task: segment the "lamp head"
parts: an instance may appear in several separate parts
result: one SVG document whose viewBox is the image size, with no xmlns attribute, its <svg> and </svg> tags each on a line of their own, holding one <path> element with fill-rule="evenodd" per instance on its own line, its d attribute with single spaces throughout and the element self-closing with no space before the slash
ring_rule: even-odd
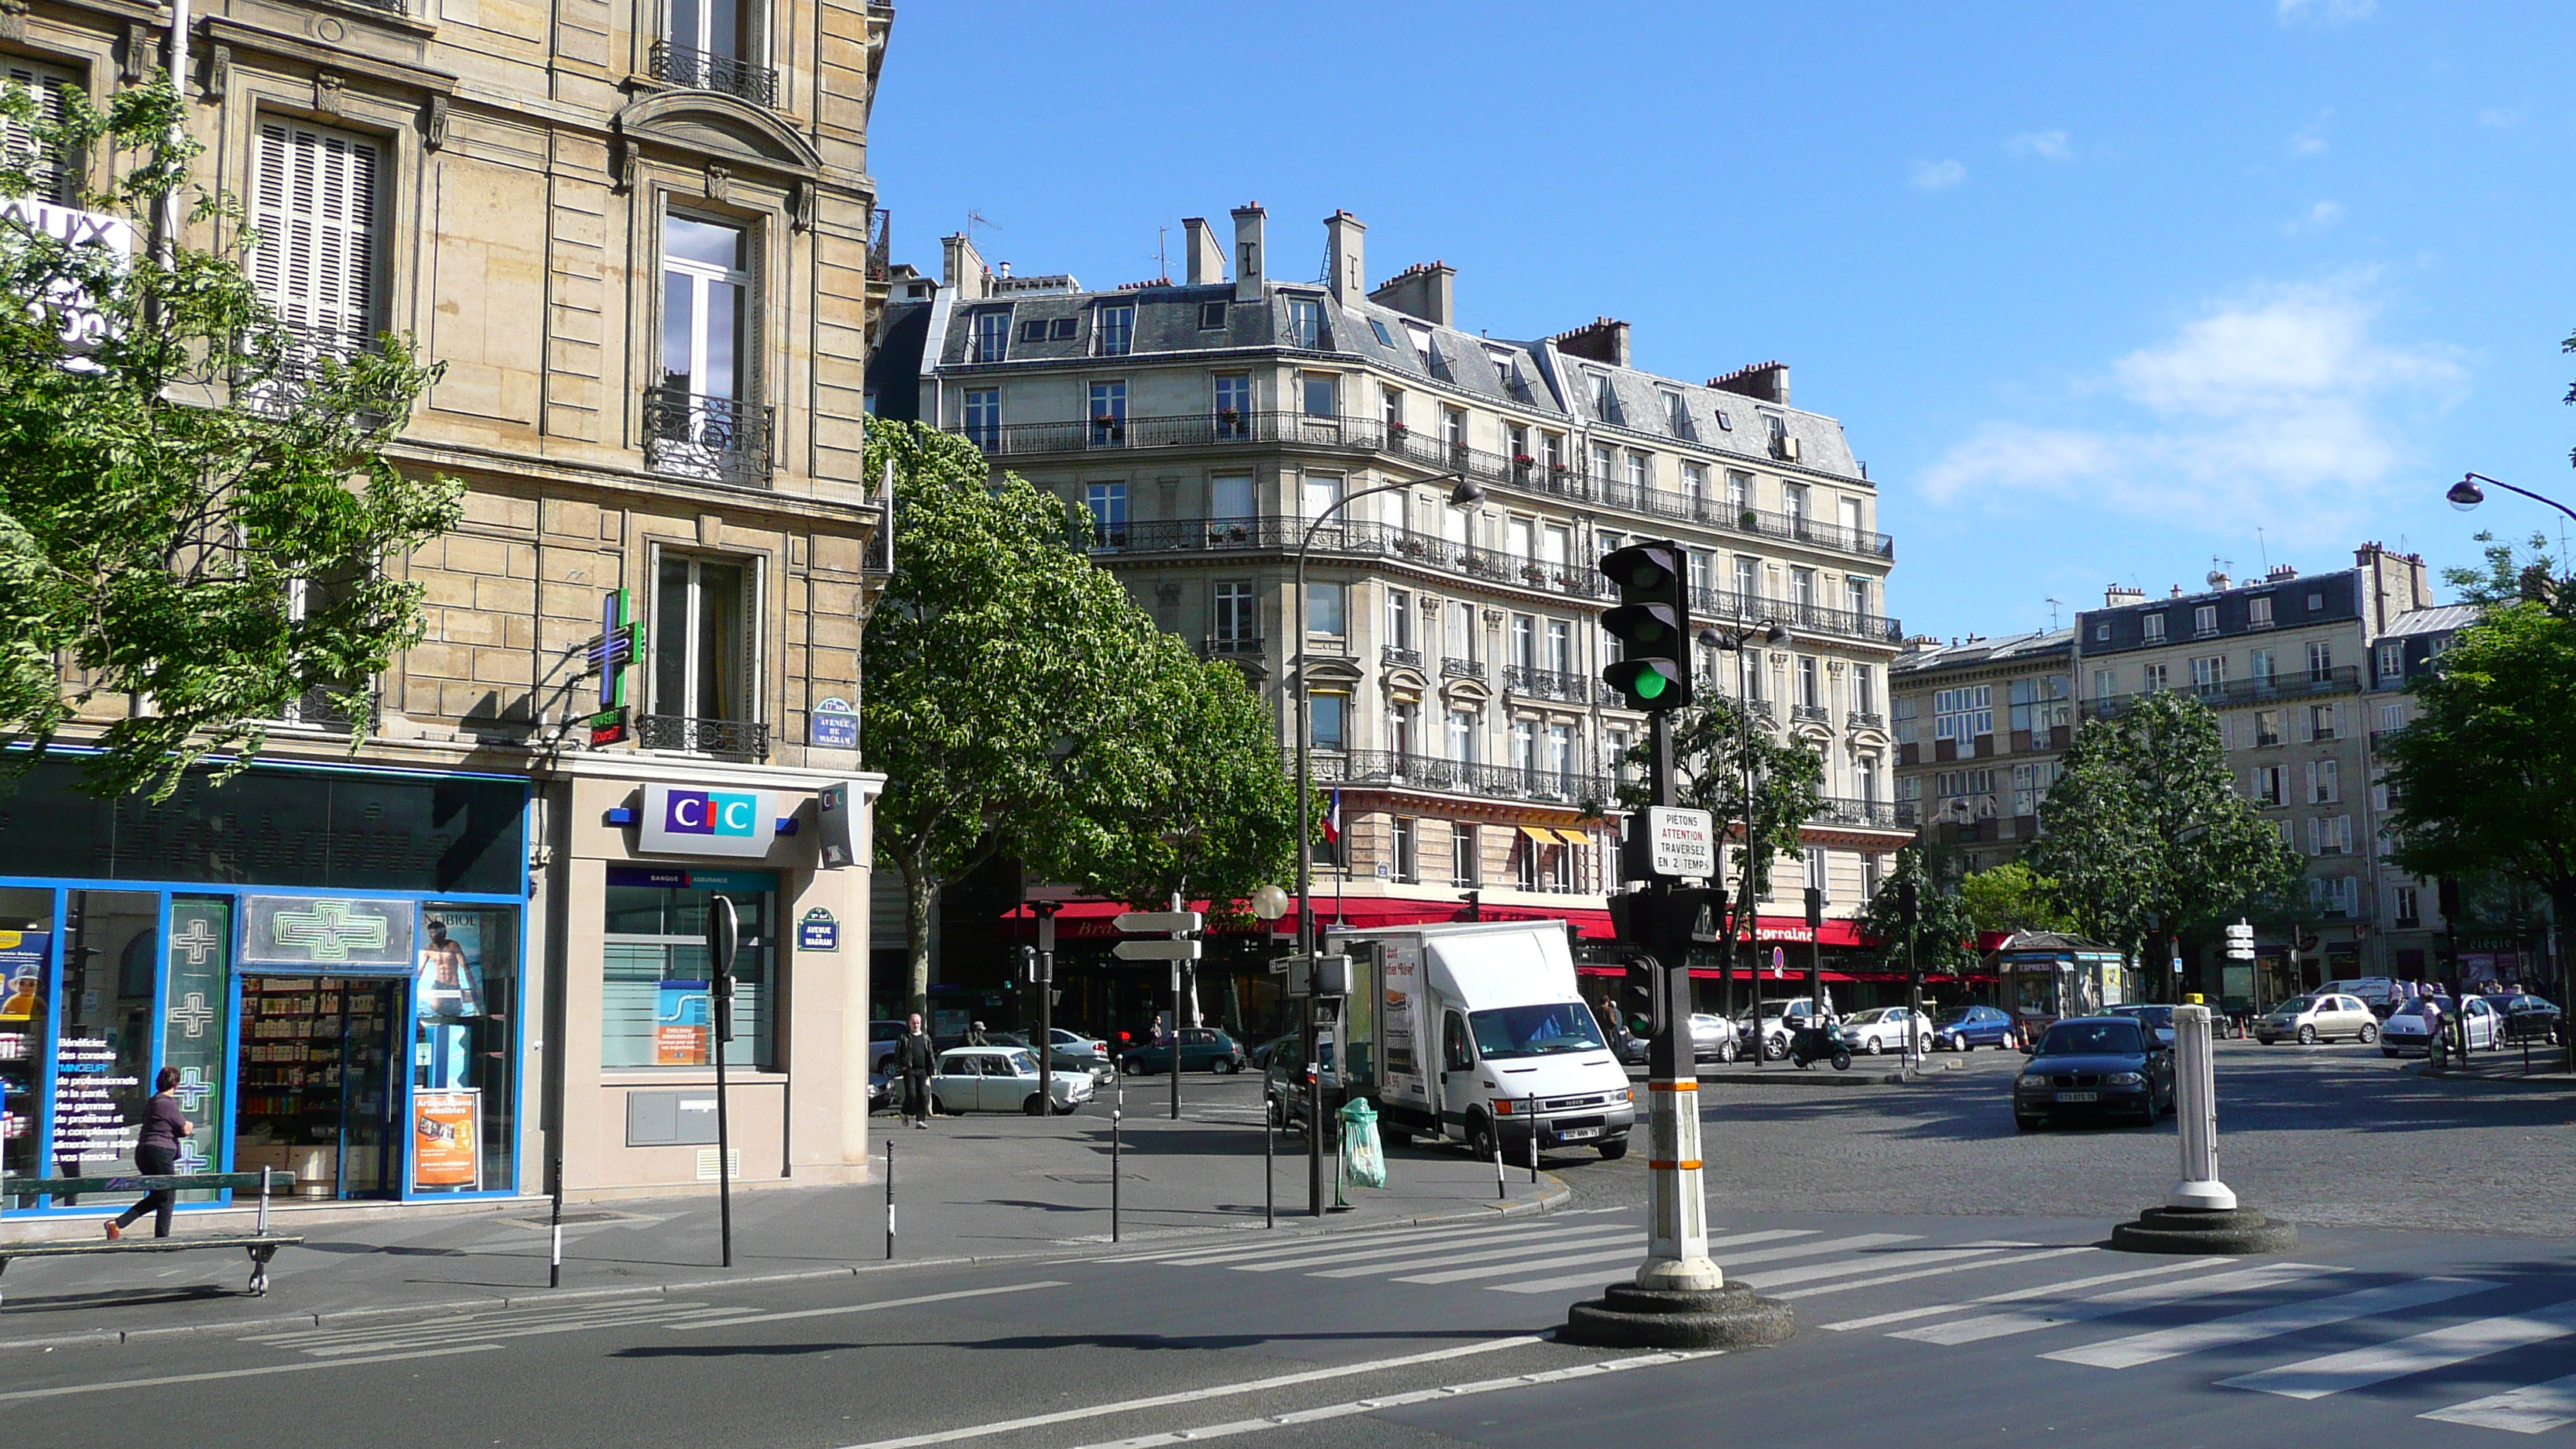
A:
<svg viewBox="0 0 2576 1449">
<path fill-rule="evenodd" d="M 1268 921 L 1274 921 L 1287 914 L 1291 902 L 1288 893 L 1277 885 L 1263 885 L 1253 892 L 1250 901 L 1253 912 L 1258 918 Z"/>
<path fill-rule="evenodd" d="M 2484 494 L 2474 475 L 2466 476 L 2447 491 L 2446 498 L 2454 508 L 2465 512 L 2475 508 L 2484 500 Z"/>
<path fill-rule="evenodd" d="M 1763 635 L 1763 641 L 1767 646 L 1778 647 L 1785 645 L 1789 640 L 1788 630 L 1776 622 L 1767 622 Z"/>
<path fill-rule="evenodd" d="M 1449 506 L 1457 508 L 1469 507 L 1481 501 L 1485 495 L 1483 487 L 1471 479 L 1462 477 L 1457 480 L 1448 500 Z"/>
</svg>

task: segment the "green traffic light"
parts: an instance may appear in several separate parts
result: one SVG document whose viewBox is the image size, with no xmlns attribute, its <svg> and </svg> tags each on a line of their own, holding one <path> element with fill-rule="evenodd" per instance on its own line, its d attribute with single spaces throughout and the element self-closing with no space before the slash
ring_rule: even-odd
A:
<svg viewBox="0 0 2576 1449">
<path fill-rule="evenodd" d="M 1631 690 L 1641 699 L 1650 700 L 1657 698 L 1665 691 L 1669 680 L 1662 673 L 1650 669 L 1639 672 L 1630 685 Z"/>
</svg>

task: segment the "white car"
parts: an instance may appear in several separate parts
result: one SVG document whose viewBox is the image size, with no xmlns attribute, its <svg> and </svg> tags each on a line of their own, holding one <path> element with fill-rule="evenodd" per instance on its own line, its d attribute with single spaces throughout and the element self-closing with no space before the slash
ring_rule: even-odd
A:
<svg viewBox="0 0 2576 1449">
<path fill-rule="evenodd" d="M 1731 1063 L 1737 1060 L 1741 1051 L 1740 1041 L 1735 1023 L 1722 1016 L 1709 1013 L 1694 1013 L 1690 1019 L 1692 1040 L 1695 1059 Z"/>
<path fill-rule="evenodd" d="M 1839 1040 L 1853 1051 L 1873 1055 L 1888 1052 L 1902 1053 L 1908 1049 L 1909 1031 L 1925 1052 L 1933 1048 L 1933 1024 L 1928 1016 L 1901 1006 L 1868 1009 L 1845 1019 L 1837 1033 Z"/>
<path fill-rule="evenodd" d="M 1040 1075 L 1034 1055 L 1024 1047 L 963 1047 L 943 1053 L 929 1085 L 939 1110 L 950 1113 L 974 1111 L 1018 1111 L 1040 1116 L 1044 1105 L 1039 1094 Z M 1060 1072 L 1053 1074 L 1054 1110 L 1059 1114 L 1069 1113 L 1094 1095 L 1095 1079 L 1083 1073 Z"/>
<path fill-rule="evenodd" d="M 2268 1045 L 2289 1037 L 2304 1045 L 2345 1037 L 2367 1044 L 2378 1039 L 2380 1028 L 2378 1017 L 2357 996 L 2341 993 L 2318 992 L 2284 1001 L 2257 1019 L 2252 1027 L 2258 1042 Z"/>
<path fill-rule="evenodd" d="M 2380 1039 L 2383 1055 L 2390 1057 L 2428 1053 L 2431 1045 L 2431 1019 L 2426 1007 L 2437 1008 L 2442 1031 L 2451 1032 L 2454 1017 L 2465 1014 L 2465 1033 L 2470 1050 L 2494 1049 L 2502 1045 L 2502 1018 L 2484 999 L 2473 997 L 2463 1006 L 2446 997 L 2419 997 L 2408 1000 L 2385 1020 Z"/>
<path fill-rule="evenodd" d="M 1766 1060 L 1779 1060 L 1787 1055 L 1792 1034 L 1813 1024 L 1814 1005 L 1810 998 L 1802 996 L 1788 999 L 1764 999 L 1759 1004 L 1759 1029 L 1757 1034 Z M 1744 1034 L 1752 1032 L 1754 1024 L 1753 1012 L 1738 1014 L 1733 1023 L 1741 1040 Z M 1823 1009 L 1829 1022 L 1833 1011 L 1832 997 L 1828 991 Z"/>
</svg>

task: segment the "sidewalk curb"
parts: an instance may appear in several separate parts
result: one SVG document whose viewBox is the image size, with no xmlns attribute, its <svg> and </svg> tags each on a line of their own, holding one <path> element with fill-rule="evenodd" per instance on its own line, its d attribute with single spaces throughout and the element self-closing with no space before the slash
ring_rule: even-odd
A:
<svg viewBox="0 0 2576 1449">
<path fill-rule="evenodd" d="M 2565 1091 L 2576 1087 L 2576 1078 L 2562 1075 L 2554 1079 L 2538 1080 L 2523 1076 L 2492 1076 L 2474 1071 L 2464 1072 L 2453 1070 L 2436 1072 L 2427 1064 L 2416 1064 L 2405 1069 L 2406 1074 L 2427 1082 L 2446 1084 L 2474 1084 L 2481 1086 L 2523 1091 Z"/>
<path fill-rule="evenodd" d="M 0 1340 L 0 1351 L 143 1343 L 215 1333 L 251 1334 L 319 1328 L 362 1320 L 426 1319 L 594 1300 L 661 1297 L 761 1285 L 862 1277 L 887 1271 L 927 1267 L 950 1267 L 1084 1257 L 1113 1246 L 1104 1240 L 1098 1243 L 1070 1243 L 1024 1252 L 968 1255 L 845 1264 L 810 1270 L 622 1287 L 502 1293 L 432 1303 L 315 1310 L 263 1318 L 119 1330 L 103 1329 L 23 1339 Z M 1571 1199 L 1571 1188 L 1552 1173 L 1542 1172 L 1547 1191 L 1464 1210 L 1375 1219 L 1338 1226 L 1328 1223 L 1281 1235 L 1301 1239 L 1359 1230 L 1414 1226 L 1541 1212 Z M 1264 1230 L 1248 1225 L 1154 1235 L 1161 1241 Z"/>
</svg>

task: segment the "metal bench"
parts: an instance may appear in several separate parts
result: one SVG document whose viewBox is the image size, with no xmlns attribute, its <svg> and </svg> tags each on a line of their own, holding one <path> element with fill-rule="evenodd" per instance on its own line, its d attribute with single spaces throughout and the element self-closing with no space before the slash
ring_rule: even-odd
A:
<svg viewBox="0 0 2576 1449">
<path fill-rule="evenodd" d="M 133 1237 L 107 1241 L 0 1242 L 0 1275 L 15 1259 L 135 1253 L 168 1253 L 210 1249 L 239 1248 L 247 1253 L 251 1267 L 246 1294 L 264 1297 L 268 1287 L 268 1264 L 280 1247 L 303 1244 L 304 1237 L 272 1233 L 268 1225 L 271 1193 L 294 1187 L 294 1174 L 266 1168 L 259 1172 L 116 1176 L 81 1178 L 19 1178 L 0 1185 L 0 1196 L 37 1194 L 58 1197 L 127 1192 L 257 1190 L 259 1194 L 257 1223 L 253 1233 L 161 1238 Z"/>
</svg>

